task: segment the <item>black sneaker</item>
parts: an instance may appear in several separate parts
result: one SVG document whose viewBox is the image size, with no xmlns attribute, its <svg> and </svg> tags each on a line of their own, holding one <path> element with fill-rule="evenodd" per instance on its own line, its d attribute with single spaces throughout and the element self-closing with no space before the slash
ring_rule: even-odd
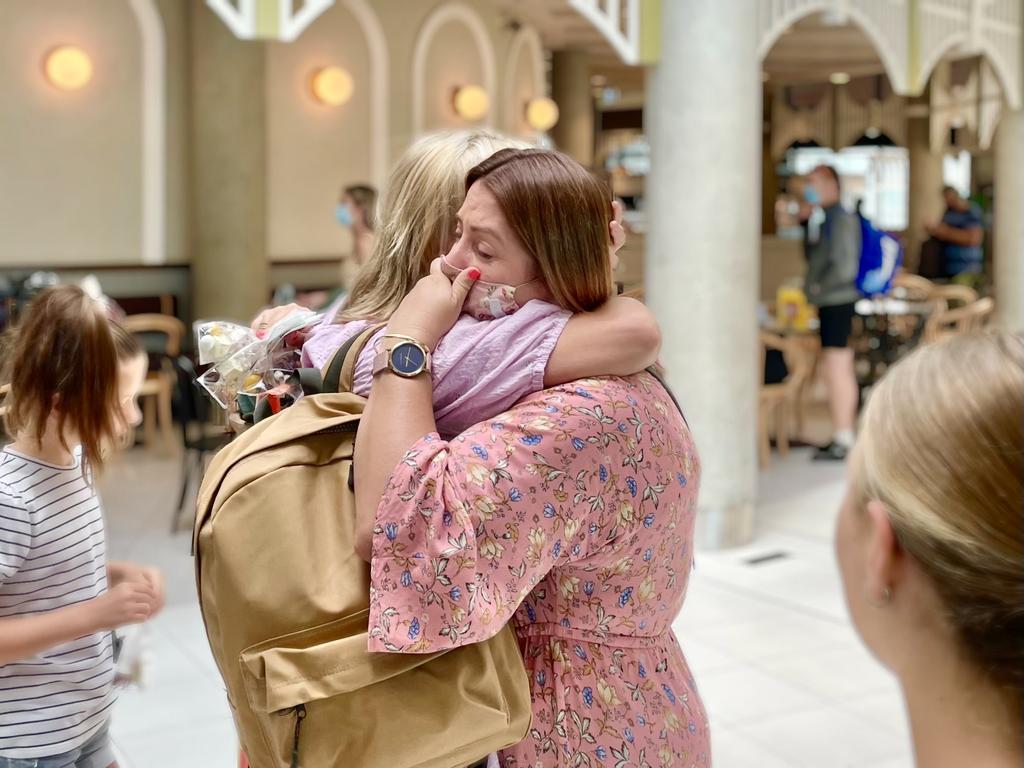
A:
<svg viewBox="0 0 1024 768">
<path fill-rule="evenodd" d="M 849 452 L 848 448 L 839 443 L 833 441 L 825 446 L 818 448 L 813 456 L 813 461 L 846 461 Z"/>
</svg>

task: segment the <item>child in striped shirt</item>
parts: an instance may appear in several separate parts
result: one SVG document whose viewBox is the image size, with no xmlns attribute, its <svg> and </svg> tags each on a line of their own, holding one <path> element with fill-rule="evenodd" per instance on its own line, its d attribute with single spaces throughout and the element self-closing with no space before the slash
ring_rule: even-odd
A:
<svg viewBox="0 0 1024 768">
<path fill-rule="evenodd" d="M 65 286 L 48 290 L 36 297 L 5 355 L 10 390 L 5 402 L 7 431 L 15 440 L 0 452 L 0 768 L 29 765 L 45 768 L 107 768 L 115 764 L 107 727 L 115 698 L 112 629 L 147 620 L 162 607 L 163 589 L 160 573 L 133 564 L 106 562 L 103 516 L 92 479 L 102 468 L 105 451 L 140 420 L 135 400 L 146 373 L 146 359 L 134 337 L 107 319 L 101 307 L 78 287 Z"/>
</svg>

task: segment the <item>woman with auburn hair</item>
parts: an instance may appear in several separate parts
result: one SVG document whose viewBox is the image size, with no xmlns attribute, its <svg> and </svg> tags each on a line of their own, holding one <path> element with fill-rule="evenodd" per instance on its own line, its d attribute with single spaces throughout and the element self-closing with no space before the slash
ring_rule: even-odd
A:
<svg viewBox="0 0 1024 768">
<path fill-rule="evenodd" d="M 839 516 L 836 541 L 849 609 L 860 635 L 879 660 L 899 677 L 910 719 L 917 765 L 927 767 L 1016 768 L 1024 764 L 1022 700 L 1024 693 L 1024 339 L 1016 334 L 996 333 L 959 338 L 921 349 L 894 368 L 871 397 L 852 464 L 850 489 Z"/>
<path fill-rule="evenodd" d="M 502 302 L 513 285 L 528 296 L 585 314 L 607 302 L 611 292 L 611 270 L 605 253 L 609 207 L 607 193 L 582 167 L 561 154 L 540 150 L 503 150 L 469 172 L 454 245 L 392 313 L 381 345 L 399 363 L 378 367 L 356 445 L 357 542 L 361 555 L 371 563 L 370 650 L 380 652 L 431 653 L 489 639 L 510 621 L 519 638 L 532 689 L 533 723 L 526 740 L 499 755 L 503 766 L 709 766 L 710 748 L 706 715 L 689 668 L 670 627 L 682 605 L 690 570 L 700 464 L 688 426 L 668 393 L 649 372 L 614 379 L 566 375 L 561 384 L 523 398 L 499 416 L 488 416 L 447 442 L 436 413 L 437 383 L 423 370 L 403 370 L 401 351 L 415 348 L 426 358 L 466 320 L 459 315 Z"/>
</svg>

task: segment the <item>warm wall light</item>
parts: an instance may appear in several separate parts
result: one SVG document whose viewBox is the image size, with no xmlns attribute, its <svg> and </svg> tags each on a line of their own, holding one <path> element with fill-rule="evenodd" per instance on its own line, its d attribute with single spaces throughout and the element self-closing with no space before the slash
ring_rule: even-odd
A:
<svg viewBox="0 0 1024 768">
<path fill-rule="evenodd" d="M 835 85 L 844 85 L 849 83 L 851 79 L 850 75 L 845 72 L 835 72 L 830 75 L 830 82 Z"/>
<path fill-rule="evenodd" d="M 44 62 L 44 68 L 47 78 L 52 85 L 63 90 L 76 90 L 86 85 L 92 77 L 93 67 L 90 57 L 81 49 L 75 46 L 65 45 L 56 48 L 48 53 Z"/>
<path fill-rule="evenodd" d="M 346 70 L 336 66 L 329 66 L 317 70 L 312 77 L 312 90 L 315 97 L 320 102 L 329 106 L 339 106 L 348 102 L 352 95 L 354 88 L 352 77 Z"/>
<path fill-rule="evenodd" d="M 530 127 L 539 132 L 545 132 L 549 130 L 559 121 L 559 108 L 555 101 L 547 97 L 530 99 L 526 107 L 526 120 Z"/>
<path fill-rule="evenodd" d="M 453 103 L 455 111 L 459 116 L 468 121 L 477 121 L 483 118 L 489 111 L 489 96 L 483 87 L 476 85 L 468 85 L 456 89 L 453 96 Z"/>
</svg>

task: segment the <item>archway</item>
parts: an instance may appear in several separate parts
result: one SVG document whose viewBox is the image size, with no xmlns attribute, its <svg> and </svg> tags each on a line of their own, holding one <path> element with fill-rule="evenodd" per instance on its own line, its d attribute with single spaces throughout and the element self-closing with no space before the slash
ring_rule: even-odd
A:
<svg viewBox="0 0 1024 768">
<path fill-rule="evenodd" d="M 483 74 L 483 87 L 493 100 L 496 90 L 496 75 L 495 52 L 485 25 L 478 13 L 469 6 L 458 1 L 438 7 L 426 20 L 416 39 L 412 61 L 412 93 L 413 131 L 414 137 L 422 134 L 425 128 L 426 82 L 426 64 L 433 40 L 441 28 L 452 22 L 459 23 L 467 28 L 478 52 Z M 493 127 L 493 109 L 483 121 L 486 126 Z"/>
</svg>

